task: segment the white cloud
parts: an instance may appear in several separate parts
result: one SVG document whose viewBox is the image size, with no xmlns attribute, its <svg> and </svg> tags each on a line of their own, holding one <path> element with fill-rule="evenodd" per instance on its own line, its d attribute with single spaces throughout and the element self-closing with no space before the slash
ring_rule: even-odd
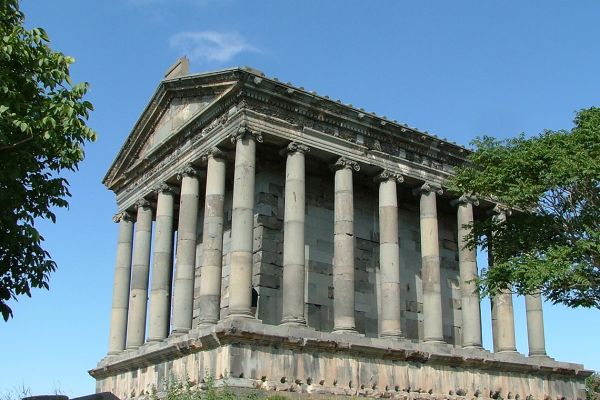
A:
<svg viewBox="0 0 600 400">
<path fill-rule="evenodd" d="M 171 47 L 182 54 L 186 54 L 190 60 L 195 61 L 213 62 L 222 63 L 230 61 L 238 54 L 245 51 L 257 52 L 259 50 L 248 43 L 241 35 L 235 32 L 200 31 L 202 32 L 182 32 L 172 35 L 169 41 Z"/>
</svg>

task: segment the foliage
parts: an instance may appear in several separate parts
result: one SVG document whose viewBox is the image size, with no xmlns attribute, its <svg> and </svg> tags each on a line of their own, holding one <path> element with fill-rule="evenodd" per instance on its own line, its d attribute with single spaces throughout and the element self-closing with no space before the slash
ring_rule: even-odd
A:
<svg viewBox="0 0 600 400">
<path fill-rule="evenodd" d="M 470 164 L 460 168 L 450 184 L 457 193 L 472 193 L 483 199 L 491 199 L 509 208 L 505 222 L 488 214 L 475 222 L 469 247 L 480 246 L 487 249 L 493 247 L 493 268 L 484 269 L 479 280 L 482 295 L 492 295 L 508 288 L 521 295 L 540 292 L 551 301 L 573 307 L 579 306 L 600 308 L 600 108 L 589 108 L 577 113 L 572 131 L 545 131 L 537 137 L 526 138 L 522 135 L 513 139 L 499 140 L 489 137 L 478 138 L 474 143 L 476 150 L 470 157 Z M 493 231 L 493 245 L 490 238 Z"/>
<path fill-rule="evenodd" d="M 52 207 L 68 207 L 66 198 L 70 196 L 67 180 L 57 175 L 64 170 L 76 170 L 79 162 L 84 159 L 83 143 L 95 140 L 95 133 L 85 124 L 93 104 L 83 99 L 88 87 L 86 83 L 73 84 L 68 70 L 74 59 L 50 49 L 47 33 L 40 28 L 28 30 L 23 27 L 24 15 L 19 8 L 18 0 L 4 0 L 0 6 L 0 202 L 0 308 L 5 321 L 13 314 L 6 301 L 23 294 L 31 296 L 31 287 L 48 288 L 48 274 L 56 269 L 56 265 L 42 245 L 43 238 L 35 227 L 35 220 L 41 218 L 56 222 Z"/>
<path fill-rule="evenodd" d="M 21 386 L 16 386 L 11 389 L 7 389 L 0 393 L 0 400 L 20 400 L 26 397 L 32 396 L 31 389 L 23 384 L 19 385 Z"/>
<path fill-rule="evenodd" d="M 597 372 L 586 378 L 586 400 L 600 400 L 600 374 Z"/>
<path fill-rule="evenodd" d="M 254 392 L 250 392 L 243 396 L 240 396 L 231 389 L 227 383 L 227 378 L 223 379 L 223 385 L 217 389 L 214 378 L 207 373 L 203 385 L 198 385 L 193 381 L 188 378 L 183 379 L 171 374 L 164 380 L 160 396 L 158 391 L 154 386 L 150 396 L 150 400 L 235 400 L 239 399 L 250 400 L 256 400 L 259 396 Z"/>
</svg>

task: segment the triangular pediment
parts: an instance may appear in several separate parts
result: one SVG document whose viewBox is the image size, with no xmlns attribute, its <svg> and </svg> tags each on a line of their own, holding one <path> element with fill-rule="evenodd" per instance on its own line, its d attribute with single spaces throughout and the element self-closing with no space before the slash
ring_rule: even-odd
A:
<svg viewBox="0 0 600 400">
<path fill-rule="evenodd" d="M 137 159 L 142 158 L 147 156 L 162 143 L 178 132 L 179 129 L 198 115 L 209 105 L 219 97 L 221 93 L 218 94 L 213 93 L 194 96 L 173 98 L 167 108 L 160 117 L 154 126 L 153 130 L 146 139 L 138 154 L 136 156 Z"/>
<path fill-rule="evenodd" d="M 217 104 L 220 100 L 234 89 L 239 80 L 239 69 L 201 75 L 195 75 L 162 81 L 151 100 L 134 127 L 109 170 L 103 181 L 107 186 L 112 187 L 118 181 L 131 169 L 143 160 L 148 158 L 167 143 L 179 135 L 185 127 L 202 117 L 203 113 Z"/>
</svg>

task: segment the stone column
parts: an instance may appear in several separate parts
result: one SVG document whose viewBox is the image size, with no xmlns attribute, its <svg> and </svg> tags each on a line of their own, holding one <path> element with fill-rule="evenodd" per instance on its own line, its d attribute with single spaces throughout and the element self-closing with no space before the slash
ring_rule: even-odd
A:
<svg viewBox="0 0 600 400">
<path fill-rule="evenodd" d="M 117 214 L 113 218 L 114 221 L 119 223 L 119 231 L 114 280 L 110 332 L 108 354 L 116 354 L 125 349 L 126 343 L 127 321 L 129 301 L 133 239 L 134 219 L 126 210 Z"/>
<path fill-rule="evenodd" d="M 196 248 L 197 224 L 199 189 L 198 170 L 191 164 L 185 167 L 179 172 L 178 177 L 181 181 L 181 188 L 179 214 L 175 274 L 173 300 L 172 330 L 175 335 L 186 333 L 192 328 L 194 292 L 195 260 Z"/>
<path fill-rule="evenodd" d="M 299 143 L 293 142 L 288 145 L 287 150 L 285 191 L 284 232 L 283 267 L 283 280 L 282 325 L 293 325 L 306 326 L 304 311 L 305 301 L 304 295 L 305 289 L 305 154 L 310 148 Z"/>
<path fill-rule="evenodd" d="M 466 348 L 482 348 L 481 320 L 480 302 L 477 284 L 474 281 L 477 277 L 476 250 L 467 247 L 467 239 L 470 232 L 473 221 L 473 205 L 478 205 L 478 200 L 471 196 L 464 195 L 452 202 L 458 206 L 457 216 L 458 232 L 458 247 L 461 295 L 462 339 L 462 346 Z"/>
<path fill-rule="evenodd" d="M 205 200 L 203 239 L 203 256 L 201 268 L 199 319 L 201 325 L 215 324 L 219 321 L 220 313 L 222 269 L 223 228 L 226 168 L 226 155 L 217 148 L 213 148 L 207 155 L 203 156 L 207 162 L 207 174 Z"/>
<path fill-rule="evenodd" d="M 166 184 L 161 184 L 156 190 L 158 195 L 156 215 L 156 228 L 155 232 L 150 303 L 148 341 L 158 341 L 167 337 L 169 333 L 170 319 L 170 306 L 172 270 L 173 260 L 173 238 L 174 188 Z"/>
<path fill-rule="evenodd" d="M 421 255 L 422 262 L 421 271 L 423 303 L 423 329 L 425 342 L 443 342 L 442 306 L 440 280 L 440 264 L 438 230 L 437 212 L 436 203 L 436 194 L 441 195 L 443 190 L 439 184 L 426 182 L 419 188 L 415 190 L 415 193 L 420 194 L 420 221 Z"/>
<path fill-rule="evenodd" d="M 137 215 L 135 227 L 134 246 L 132 269 L 127 331 L 127 349 L 135 348 L 143 344 L 145 337 L 149 271 L 152 228 L 152 210 L 148 201 L 143 198 L 136 203 L 137 211 Z"/>
<path fill-rule="evenodd" d="M 516 352 L 516 348 L 513 305 L 511 290 L 505 290 L 498 294 L 491 297 L 491 308 L 492 328 L 494 352 Z M 506 221 L 506 212 L 497 206 L 494 210 L 495 215 L 492 217 L 499 223 Z M 494 231 L 491 235 L 492 243 L 491 249 L 488 250 L 488 257 L 491 257 L 490 268 L 493 268 L 493 243 Z"/>
<path fill-rule="evenodd" d="M 402 337 L 400 313 L 400 258 L 398 238 L 398 229 L 397 182 L 403 182 L 403 176 L 388 171 L 384 171 L 374 179 L 379 182 L 379 218 L 381 291 L 381 337 L 396 338 Z"/>
<path fill-rule="evenodd" d="M 356 333 L 355 326 L 355 293 L 354 270 L 354 246 L 355 242 L 354 233 L 353 186 L 353 175 L 352 170 L 359 171 L 360 165 L 354 161 L 341 157 L 336 162 L 333 167 L 335 172 L 334 240 L 333 275 L 334 297 L 334 333 Z"/>
<path fill-rule="evenodd" d="M 529 356 L 546 356 L 545 339 L 543 317 L 542 298 L 540 293 L 532 295 L 525 295 L 527 321 L 528 337 Z"/>
<path fill-rule="evenodd" d="M 232 214 L 231 243 L 231 268 L 229 284 L 229 317 L 235 317 L 254 318 L 251 308 L 252 284 L 253 249 L 253 238 L 255 175 L 255 163 L 256 141 L 262 142 L 262 136 L 258 133 L 251 131 L 243 121 L 235 135 L 231 138 L 236 144 Z"/>
</svg>

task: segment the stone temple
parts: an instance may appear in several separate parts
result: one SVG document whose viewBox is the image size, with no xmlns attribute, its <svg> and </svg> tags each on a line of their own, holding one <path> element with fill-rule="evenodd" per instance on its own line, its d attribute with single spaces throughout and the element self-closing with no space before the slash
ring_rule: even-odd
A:
<svg viewBox="0 0 600 400">
<path fill-rule="evenodd" d="M 97 380 L 97 392 L 110 392 L 122 399 L 144 396 L 172 375 L 201 384 L 208 375 L 231 386 L 281 392 L 379 397 L 401 399 L 583 399 L 583 380 L 591 373 L 578 364 L 555 361 L 546 355 L 541 297 L 526 296 L 529 355 L 516 352 L 512 296 L 508 293 L 493 298 L 491 327 L 493 334 L 493 352 L 483 349 L 479 296 L 471 280 L 477 272 L 475 253 L 463 247 L 469 221 L 491 211 L 503 218 L 503 210 L 493 203 L 445 191 L 445 181 L 470 153 L 465 148 L 386 118 L 270 78 L 249 67 L 192 75 L 184 58 L 167 72 L 103 180 L 117 196 L 119 230 L 108 353 L 90 373 Z"/>
</svg>

